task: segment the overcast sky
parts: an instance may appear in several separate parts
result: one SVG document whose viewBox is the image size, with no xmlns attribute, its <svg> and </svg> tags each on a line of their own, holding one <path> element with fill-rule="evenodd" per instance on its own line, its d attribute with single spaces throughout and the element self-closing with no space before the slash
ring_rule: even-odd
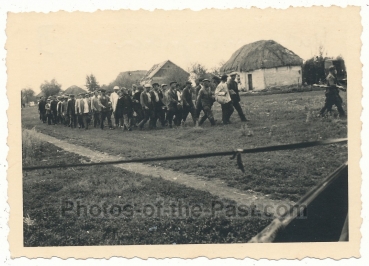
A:
<svg viewBox="0 0 369 266">
<path fill-rule="evenodd" d="M 297 8 L 285 10 L 222 10 L 190 11 L 103 11 L 92 13 L 64 12 L 44 14 L 33 13 L 9 14 L 7 31 L 8 39 L 7 45 L 8 55 L 13 64 L 8 64 L 8 69 L 16 78 L 16 89 L 30 87 L 39 92 L 41 82 L 55 78 L 61 85 L 64 90 L 73 84 L 84 88 L 86 74 L 94 73 L 100 85 L 112 82 L 121 71 L 148 70 L 154 64 L 169 59 L 186 70 L 191 62 L 198 62 L 210 69 L 221 61 L 229 59 L 233 52 L 244 45 L 255 41 L 272 39 L 294 52 L 305 60 L 317 53 L 319 45 L 323 45 L 329 56 L 345 56 L 346 46 L 345 37 L 351 26 L 345 15 L 345 10 L 341 8 Z"/>
</svg>

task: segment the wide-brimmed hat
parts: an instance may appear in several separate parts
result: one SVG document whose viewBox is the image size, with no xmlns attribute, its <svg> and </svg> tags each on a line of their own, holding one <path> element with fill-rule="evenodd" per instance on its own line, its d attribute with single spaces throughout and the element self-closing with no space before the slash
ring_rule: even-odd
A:
<svg viewBox="0 0 369 266">
<path fill-rule="evenodd" d="M 235 76 L 239 74 L 237 72 L 233 72 L 228 75 L 232 76 L 230 77 Z"/>
</svg>

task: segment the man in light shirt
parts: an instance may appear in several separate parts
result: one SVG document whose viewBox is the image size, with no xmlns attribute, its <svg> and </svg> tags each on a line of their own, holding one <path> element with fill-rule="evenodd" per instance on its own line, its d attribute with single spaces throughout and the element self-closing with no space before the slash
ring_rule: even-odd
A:
<svg viewBox="0 0 369 266">
<path fill-rule="evenodd" d="M 117 104 L 119 97 L 118 93 L 119 87 L 118 86 L 114 86 L 113 91 L 114 89 L 113 93 L 111 93 L 110 97 L 110 101 L 112 105 L 112 109 L 114 116 L 115 123 L 115 127 L 119 127 L 119 119 L 115 114 L 115 112 Z M 121 124 L 120 126 L 122 126 Z"/>
<path fill-rule="evenodd" d="M 229 124 L 230 122 L 230 118 L 234 110 L 233 105 L 232 107 L 232 102 L 228 88 L 227 81 L 227 75 L 223 75 L 220 80 L 220 82 L 216 88 L 215 93 L 215 99 L 220 105 L 221 103 L 222 113 L 222 120 L 223 124 Z"/>
<path fill-rule="evenodd" d="M 83 99 L 83 95 L 85 94 L 81 93 L 77 95 L 79 96 L 78 97 L 75 102 L 75 108 L 77 117 L 78 127 L 80 128 L 84 128 L 82 113 L 81 108 L 81 102 Z"/>
<path fill-rule="evenodd" d="M 88 121 L 90 109 L 89 95 L 88 93 L 84 95 L 83 99 L 81 99 L 80 104 L 80 111 L 82 115 L 82 118 L 85 130 L 89 129 L 88 128 Z"/>
</svg>

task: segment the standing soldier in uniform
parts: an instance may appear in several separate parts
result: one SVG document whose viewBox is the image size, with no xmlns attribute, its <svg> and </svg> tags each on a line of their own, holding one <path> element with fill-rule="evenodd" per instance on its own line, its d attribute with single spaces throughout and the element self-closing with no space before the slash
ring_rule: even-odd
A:
<svg viewBox="0 0 369 266">
<path fill-rule="evenodd" d="M 229 124 L 230 122 L 230 118 L 234 110 L 233 105 L 232 107 L 232 102 L 228 88 L 226 81 L 228 76 L 227 75 L 223 75 L 220 80 L 220 82 L 217 86 L 215 92 L 215 98 L 218 103 L 221 104 L 222 112 L 222 120 L 223 124 Z"/>
<path fill-rule="evenodd" d="M 199 91 L 199 94 L 197 100 L 198 103 L 201 103 L 202 109 L 203 110 L 205 115 L 199 120 L 199 126 L 201 126 L 206 119 L 209 119 L 211 125 L 215 125 L 215 122 L 211 108 L 215 100 L 214 94 L 211 90 L 210 86 L 210 82 L 208 79 L 204 79 L 203 82 L 204 87 Z"/>
<path fill-rule="evenodd" d="M 108 121 L 108 125 L 111 130 L 113 129 L 111 118 L 111 113 L 109 101 L 109 97 L 105 95 L 105 89 L 101 89 L 100 91 L 101 93 L 98 103 L 101 108 L 100 115 L 100 127 L 103 131 L 104 127 L 104 124 L 106 117 Z"/>
<path fill-rule="evenodd" d="M 340 86 L 338 86 L 336 78 L 335 79 L 336 70 L 334 66 L 330 66 L 332 67 L 329 67 L 329 73 L 327 77 L 326 78 L 327 82 L 327 86 L 328 86 L 325 93 L 326 98 L 324 107 L 320 110 L 320 116 L 324 116 L 325 111 L 331 112 L 333 104 L 334 105 L 336 105 L 338 111 L 341 117 L 342 116 L 346 116 L 345 112 L 342 107 L 342 99 L 339 94 L 339 90 L 346 91 L 345 89 L 344 89 Z"/>
<path fill-rule="evenodd" d="M 54 125 L 57 123 L 57 108 L 58 102 L 56 98 L 56 96 L 52 96 L 51 98 L 50 105 L 52 120 L 52 121 Z"/>
<path fill-rule="evenodd" d="M 51 125 L 52 123 L 52 119 L 53 121 L 52 117 L 51 104 L 52 99 L 51 96 L 47 99 L 45 107 L 47 120 L 48 125 Z"/>
<path fill-rule="evenodd" d="M 196 125 L 196 110 L 193 102 L 192 89 L 191 85 L 192 85 L 190 81 L 188 81 L 186 82 L 186 86 L 184 89 L 182 93 L 182 98 L 183 114 L 182 112 L 183 117 L 182 118 L 183 124 L 185 123 L 188 115 L 190 112 L 192 117 L 194 125 Z"/>
<path fill-rule="evenodd" d="M 232 103 L 234 107 L 238 113 L 240 118 L 242 122 L 248 121 L 245 116 L 241 107 L 240 102 L 240 98 L 238 89 L 238 85 L 235 79 L 237 75 L 238 74 L 234 72 L 230 74 L 231 78 L 228 83 L 228 88 L 232 101 Z"/>
</svg>

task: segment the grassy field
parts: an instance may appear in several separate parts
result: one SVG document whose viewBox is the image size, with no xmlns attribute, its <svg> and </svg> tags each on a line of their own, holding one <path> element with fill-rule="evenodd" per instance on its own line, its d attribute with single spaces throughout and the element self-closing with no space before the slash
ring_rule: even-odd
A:
<svg viewBox="0 0 369 266">
<path fill-rule="evenodd" d="M 181 128 L 135 131 L 130 132 L 117 130 L 108 130 L 92 129 L 87 131 L 67 128 L 60 126 L 50 126 L 40 123 L 36 108 L 27 108 L 22 111 L 22 126 L 29 129 L 34 127 L 38 131 L 92 149 L 129 158 L 199 153 L 209 151 L 222 151 L 240 148 L 249 148 L 261 146 L 347 137 L 347 121 L 336 117 L 336 113 L 327 118 L 321 118 L 315 117 L 324 103 L 324 91 L 312 91 L 310 92 L 242 97 L 242 105 L 249 120 L 246 124 L 242 123 L 235 112 L 232 117 L 230 126 L 218 125 L 211 128 L 208 121 L 200 128 L 188 126 Z M 206 177 L 211 180 L 215 178 L 223 180 L 226 185 L 239 188 L 246 191 L 250 190 L 264 193 L 275 199 L 286 199 L 296 201 L 308 190 L 342 163 L 347 160 L 347 145 L 330 145 L 299 150 L 253 154 L 242 156 L 246 171 L 244 175 L 236 166 L 236 162 L 225 157 L 154 163 L 174 170 Z M 216 120 L 221 121 L 220 106 L 216 104 L 213 108 Z M 342 97 L 346 103 L 346 93 L 341 93 Z"/>
<path fill-rule="evenodd" d="M 246 242 L 268 224 L 272 219 L 255 217 L 234 217 L 225 211 L 217 211 L 215 215 L 195 215 L 193 207 L 197 205 L 203 209 L 207 208 L 212 209 L 212 203 L 235 204 L 231 201 L 215 197 L 208 193 L 190 188 L 157 178 L 132 173 L 110 166 L 94 166 L 90 167 L 36 170 L 23 172 L 23 183 L 24 247 L 41 246 L 125 245 L 142 244 L 178 244 L 201 243 L 231 243 Z M 53 145 L 44 142 L 32 131 L 23 131 L 22 156 L 24 165 L 46 165 L 72 163 L 77 163 L 86 159 L 59 149 Z M 152 215 L 150 208 L 145 212 L 145 205 L 158 206 L 162 204 L 161 210 L 169 210 L 177 206 L 189 206 L 189 215 L 185 215 L 186 209 L 183 210 L 183 217 L 179 217 L 171 212 Z M 81 207 L 80 215 L 76 209 L 77 204 L 85 206 L 86 211 Z M 125 212 L 123 207 L 128 205 L 135 206 Z M 122 215 L 118 215 L 120 210 L 112 206 L 122 206 Z M 98 211 L 99 207 L 102 210 L 100 216 Z"/>
</svg>

